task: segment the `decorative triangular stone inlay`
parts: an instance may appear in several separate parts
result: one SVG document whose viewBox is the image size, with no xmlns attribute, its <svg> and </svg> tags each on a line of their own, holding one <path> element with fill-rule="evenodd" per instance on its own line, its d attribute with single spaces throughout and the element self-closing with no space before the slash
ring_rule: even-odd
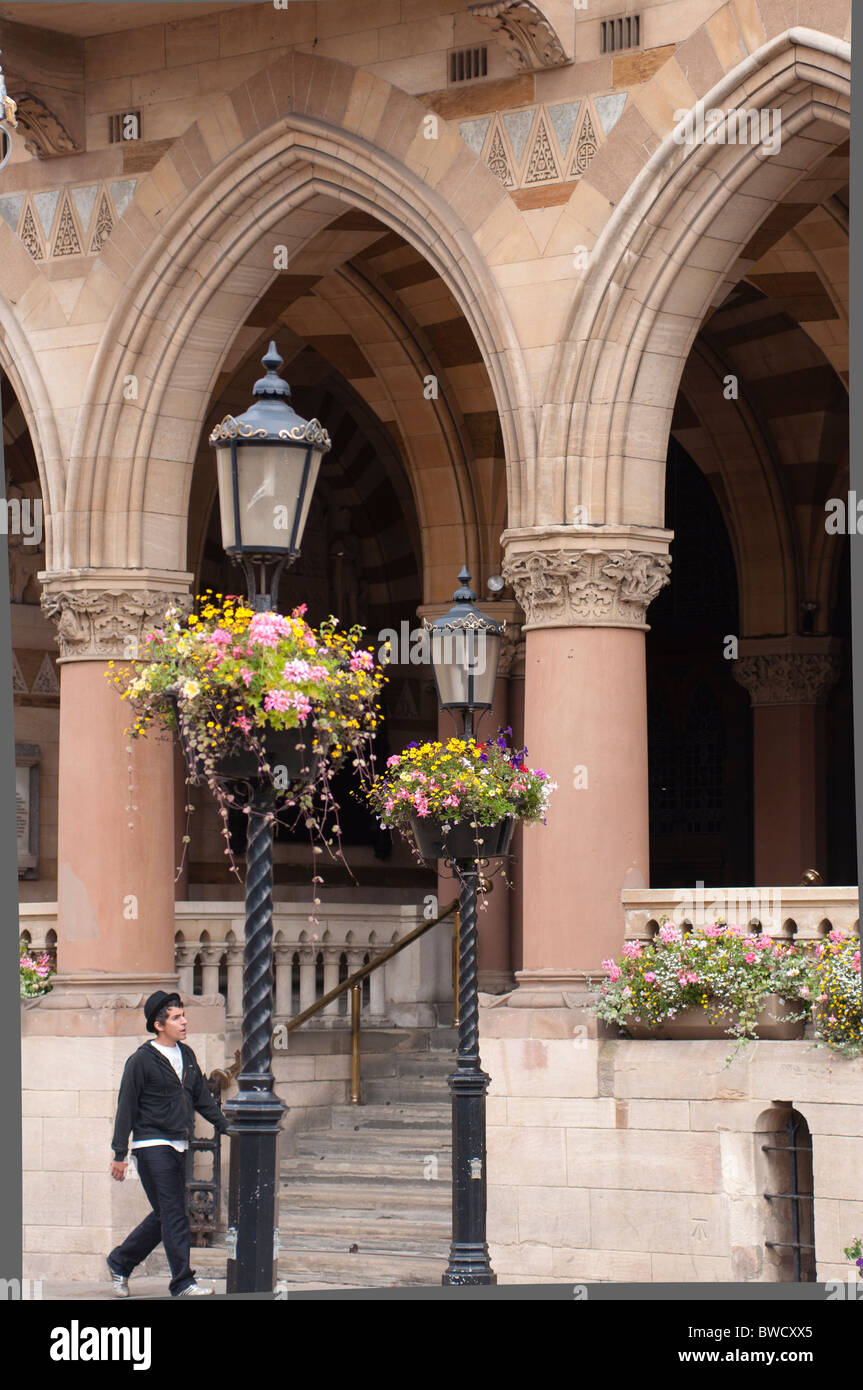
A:
<svg viewBox="0 0 863 1390">
<path fill-rule="evenodd" d="M 103 192 L 101 196 L 95 229 L 90 246 L 90 254 L 98 254 L 102 249 L 113 228 L 113 217 L 107 195 Z"/>
<path fill-rule="evenodd" d="M 556 134 L 561 154 L 565 162 L 568 149 L 580 110 L 581 102 L 576 101 L 555 105 L 547 108 L 549 118 Z"/>
<path fill-rule="evenodd" d="M 555 180 L 561 177 L 548 135 L 545 120 L 540 116 L 538 123 L 537 131 L 524 180 L 527 185 Z"/>
<path fill-rule="evenodd" d="M 60 194 L 59 190 L 46 191 L 34 194 L 32 201 L 38 215 L 46 241 L 49 239 Z"/>
<path fill-rule="evenodd" d="M 83 232 L 85 236 L 89 228 L 99 190 L 98 183 L 72 189 L 72 195 Z"/>
<path fill-rule="evenodd" d="M 53 256 L 60 257 L 83 254 L 79 237 L 68 196 L 64 196 L 61 208 L 58 230 L 53 249 Z"/>
<path fill-rule="evenodd" d="M 583 175 L 597 152 L 597 139 L 591 119 L 589 110 L 587 110 L 584 117 L 578 139 L 575 153 L 569 175 L 579 177 Z"/>
<path fill-rule="evenodd" d="M 55 666 L 50 653 L 46 652 L 44 656 L 37 676 L 32 688 L 32 694 L 60 695 L 60 686 Z"/>
<path fill-rule="evenodd" d="M 603 133 L 607 137 L 610 132 L 621 116 L 627 97 L 626 92 L 619 92 L 603 96 L 594 97 L 593 101 Z"/>
<path fill-rule="evenodd" d="M 122 216 L 132 199 L 137 185 L 137 179 L 113 181 L 109 186 L 110 192 L 118 219 Z"/>
<path fill-rule="evenodd" d="M 37 261 L 43 259 L 43 252 L 32 209 L 28 204 L 26 209 L 20 235 L 21 239 L 32 258 Z"/>
<path fill-rule="evenodd" d="M 13 682 L 13 693 L 29 694 L 30 692 L 22 673 L 16 652 L 13 650 L 12 654 L 13 660 L 12 664 Z"/>
<path fill-rule="evenodd" d="M 488 167 L 497 177 L 506 189 L 514 187 L 515 181 L 512 173 L 500 130 L 496 128 L 488 156 Z"/>
<path fill-rule="evenodd" d="M 491 116 L 470 121 L 462 122 L 458 126 L 462 137 L 475 154 L 480 156 L 491 121 Z"/>
<path fill-rule="evenodd" d="M 536 107 L 530 109 L 504 113 L 503 119 L 516 161 L 520 166 L 526 143 L 533 123 Z"/>
<path fill-rule="evenodd" d="M 0 214 L 14 232 L 17 231 L 18 224 L 24 202 L 24 194 L 17 195 L 7 195 L 0 197 Z"/>
</svg>

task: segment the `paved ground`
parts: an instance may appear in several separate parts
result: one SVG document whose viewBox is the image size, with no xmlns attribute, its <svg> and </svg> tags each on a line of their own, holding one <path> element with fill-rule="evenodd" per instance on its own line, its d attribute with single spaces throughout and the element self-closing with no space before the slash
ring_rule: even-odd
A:
<svg viewBox="0 0 863 1390">
<path fill-rule="evenodd" d="M 168 1282 L 167 1278 L 143 1275 L 133 1276 L 130 1281 L 130 1299 L 115 1299 L 109 1283 L 89 1284 L 85 1282 L 63 1282 L 52 1280 L 43 1280 L 42 1295 L 43 1300 L 60 1300 L 76 1302 L 93 1301 L 108 1301 L 126 1307 L 143 1300 L 168 1299 Z M 279 1288 L 287 1293 L 320 1289 L 330 1290 L 340 1287 L 353 1287 L 345 1285 L 303 1283 L 305 1284 L 280 1284 Z M 226 1281 L 201 1277 L 200 1282 L 213 1287 L 215 1293 L 224 1295 L 226 1291 Z"/>
</svg>

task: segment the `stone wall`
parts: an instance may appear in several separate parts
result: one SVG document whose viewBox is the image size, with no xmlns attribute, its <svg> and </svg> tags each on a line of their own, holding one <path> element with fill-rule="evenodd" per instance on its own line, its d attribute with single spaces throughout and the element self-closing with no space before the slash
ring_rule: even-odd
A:
<svg viewBox="0 0 863 1390">
<path fill-rule="evenodd" d="M 50 995 L 22 1007 L 22 1146 L 24 1278 L 99 1281 L 105 1277 L 105 1254 L 139 1223 L 151 1208 L 131 1166 L 123 1183 L 110 1178 L 111 1142 L 118 1090 L 125 1061 L 146 1037 L 139 1008 L 46 1008 Z M 189 1041 L 205 1074 L 225 1065 L 224 1008 L 209 1001 L 201 1005 L 188 1004 Z M 227 1176 L 227 1141 L 223 1141 L 223 1175 Z M 212 1128 L 201 1119 L 198 1132 L 209 1135 Z"/>
<path fill-rule="evenodd" d="M 791 1277 L 764 1243 L 778 1236 L 776 1205 L 763 1197 L 771 1186 L 763 1147 L 777 1123 L 777 1104 L 791 1102 L 812 1133 L 817 1280 L 844 1279 L 850 1269 L 842 1250 L 863 1228 L 863 1174 L 856 1156 L 863 1119 L 863 1060 L 849 1061 L 809 1041 L 749 1043 L 727 1067 L 733 1041 L 614 1041 L 585 1037 L 580 1014 L 566 1008 L 518 1009 L 499 1006 L 481 1009 L 482 1066 L 491 1076 L 488 1105 L 489 1244 L 500 1283 L 622 1281 L 774 1281 Z"/>
</svg>

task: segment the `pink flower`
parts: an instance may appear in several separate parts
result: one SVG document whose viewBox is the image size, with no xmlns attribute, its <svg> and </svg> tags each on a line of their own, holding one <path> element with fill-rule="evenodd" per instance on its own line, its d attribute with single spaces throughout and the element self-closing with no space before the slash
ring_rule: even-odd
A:
<svg viewBox="0 0 863 1390">
<path fill-rule="evenodd" d="M 292 700 L 289 692 L 281 690 L 275 690 L 266 695 L 264 701 L 264 709 L 271 710 L 286 711 L 292 707 Z"/>
<path fill-rule="evenodd" d="M 771 939 L 762 933 L 756 940 L 756 947 L 760 952 L 769 948 L 771 944 Z"/>
<path fill-rule="evenodd" d="M 726 931 L 730 936 L 741 937 L 744 935 L 744 928 L 738 925 L 729 925 L 726 927 Z"/>
<path fill-rule="evenodd" d="M 831 1015 L 828 1019 L 828 1023 L 831 1025 L 835 1025 L 838 1021 L 835 1015 Z"/>
<path fill-rule="evenodd" d="M 290 628 L 287 620 L 279 614 L 269 612 L 255 613 L 249 625 L 249 640 L 251 644 L 270 647 L 277 646 L 281 638 L 290 633 Z"/>
<path fill-rule="evenodd" d="M 303 603 L 292 610 L 291 616 L 294 618 L 299 618 L 304 616 L 307 611 L 307 605 Z"/>
<path fill-rule="evenodd" d="M 226 646 L 231 644 L 233 639 L 231 633 L 224 629 L 216 628 L 210 636 L 210 642 L 220 646 L 222 645 Z"/>
<path fill-rule="evenodd" d="M 641 944 L 639 940 L 629 941 L 624 944 L 623 951 L 624 956 L 628 958 L 637 958 L 641 956 Z"/>
<path fill-rule="evenodd" d="M 286 681 L 295 682 L 308 679 L 311 668 L 308 662 L 301 659 L 293 659 L 283 665 L 282 676 Z"/>
<path fill-rule="evenodd" d="M 373 663 L 373 658 L 371 652 L 365 650 L 361 650 L 354 653 L 350 661 L 350 669 L 355 672 L 362 670 L 371 670 Z"/>
<path fill-rule="evenodd" d="M 240 728 L 243 733 L 247 735 L 250 731 L 251 727 L 251 720 L 245 715 L 243 714 L 238 716 L 234 721 L 235 726 Z"/>
<path fill-rule="evenodd" d="M 835 942 L 841 942 L 843 939 L 843 934 L 840 930 L 834 929 L 828 934 L 828 940 Z"/>
<path fill-rule="evenodd" d="M 660 928 L 659 935 L 661 941 L 666 944 L 674 942 L 678 940 L 678 932 L 676 927 L 670 923 L 666 923 Z"/>
<path fill-rule="evenodd" d="M 747 964 L 754 964 L 757 958 L 755 951 L 749 951 L 745 953 L 744 958 Z"/>
<path fill-rule="evenodd" d="M 250 685 L 253 678 L 253 672 L 245 665 L 240 668 L 240 675 L 242 679 L 247 687 Z"/>
<path fill-rule="evenodd" d="M 387 759 L 386 767 L 390 767 L 394 766 L 398 764 L 400 760 L 399 755 L 394 754 Z"/>
<path fill-rule="evenodd" d="M 415 799 L 415 807 L 417 814 L 421 817 L 426 817 L 429 813 L 429 806 L 428 801 L 424 795 L 418 793 Z"/>
<path fill-rule="evenodd" d="M 657 977 L 655 972 L 651 971 L 646 972 L 644 978 L 646 982 L 651 983 L 655 982 Z"/>
</svg>

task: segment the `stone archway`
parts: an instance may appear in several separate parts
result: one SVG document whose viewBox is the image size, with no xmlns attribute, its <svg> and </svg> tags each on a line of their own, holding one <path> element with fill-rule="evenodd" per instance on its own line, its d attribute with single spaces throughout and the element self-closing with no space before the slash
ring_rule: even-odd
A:
<svg viewBox="0 0 863 1390">
<path fill-rule="evenodd" d="M 749 245 L 776 205 L 791 194 L 801 201 L 823 201 L 824 183 L 805 186 L 848 133 L 850 49 L 842 40 L 795 28 L 778 35 L 697 92 L 697 111 L 775 108 L 781 121 L 782 147 L 768 159 L 760 132 L 755 144 L 685 143 L 686 121 L 673 128 L 667 92 L 655 110 L 668 111 L 659 146 L 648 158 L 647 124 L 639 115 L 615 128 L 589 176 L 599 191 L 623 180 L 608 171 L 616 159 L 629 172 L 634 157 L 643 163 L 614 206 L 589 257 L 587 273 L 550 373 L 535 472 L 519 498 L 530 500 L 504 535 L 506 573 L 527 616 L 525 737 L 559 785 L 554 818 L 544 830 L 524 834 L 524 873 L 532 888 L 525 905 L 524 986 L 561 987 L 618 950 L 622 931 L 621 890 L 649 883 L 646 702 L 644 648 L 647 608 L 667 579 L 670 533 L 664 529 L 665 464 L 672 416 L 685 363 L 708 309 L 720 305 L 762 252 Z"/>
<path fill-rule="evenodd" d="M 591 254 L 589 271 L 552 373 L 539 455 L 565 461 L 552 490 L 539 494 L 535 515 L 521 524 L 567 524 L 578 506 L 585 507 L 591 524 L 662 525 L 663 467 L 672 413 L 683 368 L 707 309 L 720 303 L 752 264 L 747 245 L 769 214 L 848 135 L 850 99 L 850 44 L 809 30 L 792 29 L 776 37 L 728 73 L 699 100 L 696 111 L 774 109 L 781 114 L 782 145 L 778 155 L 767 157 L 762 139 L 753 144 L 685 143 L 685 121 L 681 121 L 644 165 L 613 212 Z"/>
<path fill-rule="evenodd" d="M 165 569 L 181 567 L 180 534 L 170 538 L 148 491 L 156 474 L 185 459 L 227 347 L 250 307 L 273 279 L 273 244 L 285 245 L 290 260 L 301 253 L 337 205 L 368 211 L 423 252 L 460 304 L 482 353 L 498 403 L 510 475 L 515 478 L 532 433 L 520 351 L 499 290 L 470 235 L 507 196 L 494 178 L 448 127 L 433 142 L 423 138 L 424 106 L 375 78 L 328 60 L 291 54 L 214 104 L 212 122 L 197 122 L 152 171 L 103 252 L 102 260 L 118 279 L 114 307 L 91 371 L 71 453 L 67 507 L 72 527 L 56 567 L 120 565 Z M 369 143 L 379 123 L 387 133 L 380 148 Z M 134 378 L 137 400 L 126 399 L 122 386 Z"/>
</svg>

